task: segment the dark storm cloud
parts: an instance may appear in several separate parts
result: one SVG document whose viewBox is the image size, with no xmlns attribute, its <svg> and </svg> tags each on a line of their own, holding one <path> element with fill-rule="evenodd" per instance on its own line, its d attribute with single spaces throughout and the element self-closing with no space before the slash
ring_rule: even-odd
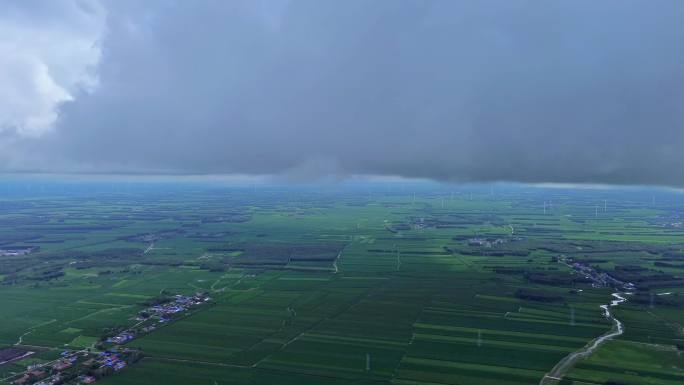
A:
<svg viewBox="0 0 684 385">
<path fill-rule="evenodd" d="M 13 157 L 15 167 L 57 171 L 282 174 L 298 176 L 372 174 L 456 180 L 501 180 L 531 182 L 573 182 L 684 185 L 684 1 L 602 1 L 394 1 L 249 1 L 107 2 L 108 23 L 98 70 L 99 87 L 63 105 L 56 129 L 38 139 L 17 139 L 21 153 Z"/>
</svg>

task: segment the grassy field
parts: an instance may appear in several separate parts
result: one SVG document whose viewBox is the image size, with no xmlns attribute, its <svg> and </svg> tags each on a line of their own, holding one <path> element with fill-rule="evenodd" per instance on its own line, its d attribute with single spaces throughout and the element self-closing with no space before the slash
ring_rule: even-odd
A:
<svg viewBox="0 0 684 385">
<path fill-rule="evenodd" d="M 314 384 L 497 385 L 537 384 L 558 361 L 611 329 L 599 306 L 610 302 L 611 287 L 597 287 L 557 259 L 568 256 L 600 271 L 637 282 L 638 292 L 613 311 L 624 324 L 626 333 L 607 343 L 570 370 L 561 384 L 678 384 L 684 382 L 683 336 L 684 296 L 684 258 L 681 219 L 684 196 L 659 190 L 658 205 L 652 205 L 651 191 L 542 189 L 523 186 L 471 186 L 362 184 L 304 189 L 291 187 L 229 188 L 216 186 L 136 185 L 125 191 L 109 186 L 76 186 L 71 189 L 28 194 L 12 185 L 0 197 L 0 250 L 37 247 L 26 255 L 0 255 L 0 348 L 14 346 L 37 351 L 36 359 L 46 360 L 63 349 L 99 349 L 104 335 L 117 328 L 131 327 L 148 302 L 163 294 L 209 293 L 211 303 L 125 345 L 143 351 L 143 360 L 97 382 L 112 385 Z M 0 365 L 0 378 L 23 371 L 29 361 Z"/>
</svg>

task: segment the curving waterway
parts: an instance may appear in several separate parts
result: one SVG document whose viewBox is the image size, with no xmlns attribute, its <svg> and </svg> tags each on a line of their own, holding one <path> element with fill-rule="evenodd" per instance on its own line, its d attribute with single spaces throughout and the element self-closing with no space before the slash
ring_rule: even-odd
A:
<svg viewBox="0 0 684 385">
<path fill-rule="evenodd" d="M 603 312 L 604 316 L 613 323 L 611 330 L 593 340 L 584 347 L 577 351 L 570 354 L 557 363 L 540 381 L 539 385 L 549 385 L 554 384 L 559 380 L 580 360 L 589 356 L 604 343 L 624 333 L 624 327 L 621 321 L 614 317 L 610 309 L 628 300 L 623 295 L 627 295 L 632 293 L 621 293 L 617 292 L 610 295 L 614 298 L 609 304 L 599 305 Z"/>
</svg>

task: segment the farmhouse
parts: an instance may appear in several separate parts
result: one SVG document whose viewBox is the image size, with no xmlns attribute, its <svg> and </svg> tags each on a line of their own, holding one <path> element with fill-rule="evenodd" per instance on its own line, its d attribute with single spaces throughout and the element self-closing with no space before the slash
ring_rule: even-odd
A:
<svg viewBox="0 0 684 385">
<path fill-rule="evenodd" d="M 0 249 L 0 256 L 22 256 L 27 255 L 33 252 L 38 250 L 39 248 L 35 246 L 28 246 L 24 247 L 15 247 Z"/>
<path fill-rule="evenodd" d="M 83 384 L 91 384 L 96 382 L 96 378 L 92 376 L 82 376 L 79 380 L 80 383 Z"/>
<path fill-rule="evenodd" d="M 57 371 L 62 371 L 67 369 L 71 367 L 72 366 L 72 362 L 69 360 L 59 360 L 55 365 L 54 364 L 52 368 Z"/>
<path fill-rule="evenodd" d="M 30 383 L 30 380 L 33 378 L 28 374 L 24 374 L 23 376 L 16 380 L 12 382 L 12 385 L 25 385 Z"/>
</svg>

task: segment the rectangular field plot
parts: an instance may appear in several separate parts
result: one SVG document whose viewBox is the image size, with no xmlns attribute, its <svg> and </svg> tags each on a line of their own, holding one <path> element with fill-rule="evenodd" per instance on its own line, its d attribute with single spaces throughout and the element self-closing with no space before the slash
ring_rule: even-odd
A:
<svg viewBox="0 0 684 385">
<path fill-rule="evenodd" d="M 581 347 L 590 339 L 608 330 L 609 325 L 598 316 L 593 315 L 599 311 L 579 308 L 573 312 L 573 322 L 569 322 L 567 306 L 536 304 L 491 294 L 474 294 L 466 290 L 451 297 L 446 297 L 425 307 L 420 318 L 413 326 L 413 336 L 396 374 L 397 383 L 404 384 L 438 383 L 447 384 L 537 384 L 546 372 L 565 356 Z M 505 287 L 497 291 L 506 291 Z"/>
<path fill-rule="evenodd" d="M 563 385 L 684 385 L 683 325 L 684 313 L 684 197 L 662 192 L 657 205 L 642 191 L 576 190 L 500 185 L 491 191 L 481 186 L 378 186 L 371 183 L 361 186 L 327 186 L 320 191 L 267 185 L 250 188 L 146 186 L 142 191 L 78 192 L 60 197 L 19 194 L 0 199 L 0 346 L 35 351 L 35 355 L 0 366 L 0 379 L 18 377 L 29 365 L 56 360 L 66 349 L 118 350 L 141 349 L 143 358 L 96 382 L 105 385 L 536 385 L 557 363 L 613 327 L 599 306 L 611 303 L 611 293 L 623 293 L 628 301 L 610 309 L 626 331 L 565 371 Z M 203 303 L 177 307 L 174 298 L 198 294 Z M 127 338 L 104 342 L 114 333 Z M 85 380 L 70 376 L 65 385 Z"/>
<path fill-rule="evenodd" d="M 250 365 L 282 345 L 286 341 L 305 330 L 320 319 L 308 316 L 304 312 L 297 314 L 289 309 L 291 303 L 301 295 L 290 292 L 284 293 L 274 292 L 268 294 L 255 290 L 241 293 L 234 292 L 218 299 L 216 304 L 196 314 L 173 323 L 153 333 L 131 343 L 131 346 L 141 348 L 148 354 L 155 357 L 186 359 L 209 362 Z"/>
<path fill-rule="evenodd" d="M 573 380 L 594 383 L 605 383 L 610 381 L 617 383 L 653 385 L 674 385 L 684 383 L 684 360 L 674 346 L 657 345 L 616 340 L 605 344 L 594 354 L 586 360 L 581 362 L 568 374 L 568 378 Z"/>
</svg>

